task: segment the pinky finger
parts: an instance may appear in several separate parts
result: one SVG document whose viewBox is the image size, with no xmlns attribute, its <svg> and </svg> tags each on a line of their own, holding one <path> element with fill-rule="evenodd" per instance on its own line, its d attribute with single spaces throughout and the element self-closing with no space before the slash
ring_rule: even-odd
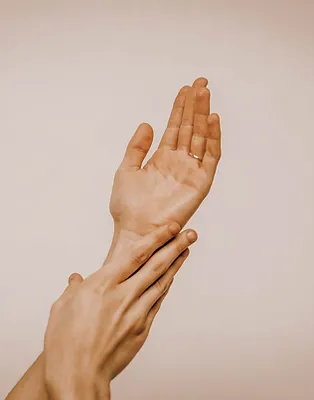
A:
<svg viewBox="0 0 314 400">
<path fill-rule="evenodd" d="M 170 284 L 168 288 L 165 293 L 161 296 L 153 306 L 149 312 L 146 321 L 146 326 L 148 333 L 156 316 L 160 308 L 163 301 L 167 295 L 169 291 L 174 279 L 173 279 Z"/>
<path fill-rule="evenodd" d="M 179 270 L 186 259 L 189 253 L 189 249 L 186 249 L 173 263 L 169 268 L 166 273 L 159 278 L 150 288 L 145 291 L 139 299 L 139 306 L 142 310 L 148 314 L 152 308 L 164 294 L 168 289 L 172 283 L 174 277 Z"/>
<path fill-rule="evenodd" d="M 220 119 L 218 114 L 211 114 L 208 118 L 208 122 L 209 132 L 206 146 L 206 150 L 203 161 L 203 166 L 207 173 L 213 177 L 214 177 L 215 170 L 220 159 L 221 155 L 221 134 Z"/>
</svg>

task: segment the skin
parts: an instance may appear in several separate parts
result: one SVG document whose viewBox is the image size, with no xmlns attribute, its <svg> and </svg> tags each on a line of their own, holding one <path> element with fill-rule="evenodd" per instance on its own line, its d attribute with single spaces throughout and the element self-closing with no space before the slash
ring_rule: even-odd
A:
<svg viewBox="0 0 314 400">
<path fill-rule="evenodd" d="M 182 228 L 199 206 L 209 192 L 221 154 L 220 139 L 220 122 L 218 114 L 209 114 L 210 94 L 206 87 L 208 82 L 205 78 L 198 78 L 191 87 L 186 86 L 181 89 L 175 101 L 166 130 L 156 151 L 151 159 L 142 167 L 143 161 L 153 141 L 153 130 L 148 124 L 141 124 L 130 141 L 123 160 L 115 176 L 110 205 L 110 209 L 114 222 L 114 233 L 111 247 L 103 267 L 109 264 L 119 266 L 118 262 L 114 263 L 115 260 L 121 260 L 121 254 L 125 254 L 133 250 L 147 234 L 172 222 L 177 222 Z M 46 349 L 8 395 L 7 400 L 17 400 L 23 398 L 39 399 L 43 400 L 47 399 L 45 366 L 46 354 Z M 133 353 L 130 349 L 117 351 L 117 359 L 126 352 Z M 83 279 L 78 275 L 69 285 L 80 283 Z M 189 152 L 200 157 L 201 161 L 195 159 L 190 156 Z M 159 308 L 163 297 L 157 302 L 155 310 Z M 48 374 L 48 388 L 51 381 Z M 102 385 L 96 385 L 98 391 Z M 87 387 L 91 384 L 86 379 Z M 74 369 L 71 374 L 77 375 Z M 95 392 L 94 384 L 91 393 Z M 116 373 L 120 372 L 117 366 Z M 55 365 L 57 371 L 59 366 Z M 74 293 L 70 288 L 69 292 Z M 103 388 L 104 392 L 108 389 Z"/>
<path fill-rule="evenodd" d="M 110 204 L 110 211 L 114 221 L 114 233 L 112 245 L 108 256 L 108 260 L 124 248 L 155 228 L 171 222 L 176 222 L 184 226 L 200 205 L 210 190 L 221 154 L 220 133 L 220 120 L 218 114 L 209 114 L 210 102 L 210 93 L 206 86 L 208 81 L 204 78 L 199 78 L 194 83 L 192 87 L 186 86 L 181 89 L 176 97 L 166 130 L 156 151 L 143 167 L 143 161 L 152 144 L 153 138 L 153 130 L 147 123 L 141 124 L 129 142 L 124 158 L 115 175 Z M 202 159 L 198 160 L 189 155 L 190 151 Z"/>
<path fill-rule="evenodd" d="M 110 399 L 109 383 L 112 379 L 126 367 L 144 344 L 153 321 L 172 283 L 174 277 L 187 257 L 187 249 L 197 238 L 196 232 L 191 230 L 179 233 L 173 240 L 169 242 L 180 230 L 178 223 L 167 226 L 163 226 L 144 236 L 133 250 L 123 256 L 120 262 L 113 261 L 102 267 L 83 282 L 80 276 L 73 276 L 67 289 L 52 307 L 45 338 L 44 352 L 45 356 L 45 378 L 50 399 Z M 158 252 L 155 251 L 166 243 Z M 145 261 L 145 268 L 140 268 Z"/>
</svg>

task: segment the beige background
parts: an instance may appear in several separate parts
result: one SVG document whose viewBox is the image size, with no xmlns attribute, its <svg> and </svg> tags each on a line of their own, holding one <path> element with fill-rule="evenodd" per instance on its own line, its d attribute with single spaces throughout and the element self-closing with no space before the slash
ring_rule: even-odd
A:
<svg viewBox="0 0 314 400">
<path fill-rule="evenodd" d="M 71 272 L 78 271 L 86 276 L 101 264 L 109 245 L 112 228 L 107 206 L 114 172 L 130 136 L 141 121 L 150 121 L 160 139 L 176 91 L 199 75 L 206 75 L 210 81 L 213 109 L 223 116 L 224 154 L 211 195 L 188 225 L 199 232 L 200 238 L 167 299 L 144 348 L 132 364 L 113 384 L 113 400 L 209 399 L 218 400 L 309 400 L 314 398 L 314 255 L 313 251 L 314 207 L 313 123 L 314 1 L 142 1 L 111 2 L 103 1 L 0 1 L 1 183 L 1 292 L 0 394 L 2 398 L 40 351 L 50 305 L 63 289 Z"/>
</svg>

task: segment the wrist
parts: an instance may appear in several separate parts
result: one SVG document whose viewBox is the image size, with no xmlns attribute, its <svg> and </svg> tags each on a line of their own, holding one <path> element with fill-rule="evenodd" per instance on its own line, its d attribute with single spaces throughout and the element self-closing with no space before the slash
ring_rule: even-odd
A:
<svg viewBox="0 0 314 400">
<path fill-rule="evenodd" d="M 45 381 L 46 386 L 47 400 L 110 400 L 110 384 L 100 379 L 91 381 L 84 376 L 75 380 L 65 381 L 63 374 L 62 380 L 57 381 L 56 378 Z"/>
<path fill-rule="evenodd" d="M 110 382 L 103 373 L 98 373 L 94 368 L 86 367 L 80 368 L 72 363 L 68 363 L 64 359 L 61 366 L 55 363 L 49 365 L 45 362 L 44 379 L 45 387 L 48 400 L 110 400 Z"/>
<path fill-rule="evenodd" d="M 136 242 L 142 238 L 142 235 L 132 231 L 124 228 L 118 223 L 114 221 L 114 231 L 112 241 L 106 258 L 104 264 L 108 263 L 108 262 L 113 260 L 126 251 L 129 247 L 133 246 Z"/>
</svg>

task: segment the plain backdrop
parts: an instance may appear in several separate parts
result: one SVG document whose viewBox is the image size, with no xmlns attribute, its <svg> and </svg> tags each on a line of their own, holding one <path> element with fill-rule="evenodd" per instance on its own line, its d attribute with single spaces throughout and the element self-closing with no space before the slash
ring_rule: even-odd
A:
<svg viewBox="0 0 314 400">
<path fill-rule="evenodd" d="M 198 76 L 207 76 L 212 94 L 212 110 L 221 114 L 223 131 L 223 157 L 211 193 L 188 225 L 199 232 L 199 240 L 178 276 L 155 322 L 147 343 L 131 365 L 112 383 L 113 400 L 310 400 L 314 398 L 314 163 L 313 158 L 314 138 L 314 52 L 314 1 L 123 1 L 34 1 L 0 0 L 0 136 L 1 205 L 0 209 L 1 257 L 0 299 L 1 303 L 0 394 L 2 398 L 41 351 L 50 306 L 66 286 L 68 275 L 76 270 L 86 276 L 101 265 L 110 243 L 112 228 L 108 207 L 113 175 L 130 137 L 140 122 L 149 122 L 155 130 L 154 149 L 162 134 L 176 93 L 181 86 L 191 83 Z"/>
</svg>

